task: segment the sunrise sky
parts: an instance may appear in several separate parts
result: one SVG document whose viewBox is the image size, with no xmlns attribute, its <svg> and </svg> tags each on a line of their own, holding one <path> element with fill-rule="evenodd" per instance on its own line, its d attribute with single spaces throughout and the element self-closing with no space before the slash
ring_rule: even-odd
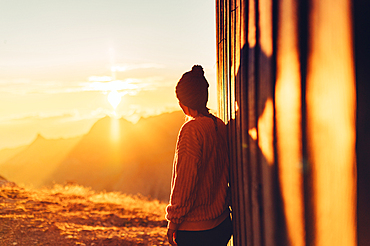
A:
<svg viewBox="0 0 370 246">
<path fill-rule="evenodd" d="M 191 69 L 194 64 L 201 64 L 204 68 L 206 76 L 210 84 L 210 100 L 208 106 L 216 111 L 216 76 L 215 11 L 214 0 L 188 0 L 184 1 L 162 0 L 12 0 L 0 0 L 0 149 L 14 147 L 30 143 L 39 133 L 48 138 L 71 137 L 86 133 L 96 120 L 107 115 L 126 118 L 135 122 L 142 116 L 147 116 L 180 109 L 174 94 L 174 88 L 182 73 Z M 115 110 L 113 105 L 118 103 L 121 99 Z"/>
</svg>

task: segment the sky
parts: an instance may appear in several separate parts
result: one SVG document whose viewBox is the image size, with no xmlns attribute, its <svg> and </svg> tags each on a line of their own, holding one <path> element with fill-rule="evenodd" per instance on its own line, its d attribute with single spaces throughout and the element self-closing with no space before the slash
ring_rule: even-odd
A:
<svg viewBox="0 0 370 246">
<path fill-rule="evenodd" d="M 190 70 L 194 64 L 201 64 L 205 71 L 205 75 L 210 85 L 210 99 L 208 105 L 215 112 L 217 108 L 216 95 L 216 77 L 215 5 L 214 0 L 189 0 L 183 1 L 163 0 L 0 0 L 0 149 L 30 144 L 39 133 L 47 138 L 67 138 L 85 134 L 96 120 L 105 116 L 123 117 L 135 123 L 140 118 L 180 109 L 173 89 L 183 73 Z"/>
</svg>

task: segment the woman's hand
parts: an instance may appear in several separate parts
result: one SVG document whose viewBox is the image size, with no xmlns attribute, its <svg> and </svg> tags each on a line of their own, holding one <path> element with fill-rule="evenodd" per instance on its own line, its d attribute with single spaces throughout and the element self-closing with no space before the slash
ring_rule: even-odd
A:
<svg viewBox="0 0 370 246">
<path fill-rule="evenodd" d="M 168 240 L 170 244 L 170 245 L 175 246 L 178 244 L 175 242 L 176 234 L 176 230 L 168 228 L 167 233 Z"/>
</svg>

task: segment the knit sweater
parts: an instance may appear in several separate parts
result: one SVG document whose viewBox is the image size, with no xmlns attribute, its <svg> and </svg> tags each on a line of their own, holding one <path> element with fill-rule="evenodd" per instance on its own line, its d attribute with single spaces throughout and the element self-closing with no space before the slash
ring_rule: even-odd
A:
<svg viewBox="0 0 370 246">
<path fill-rule="evenodd" d="M 173 167 L 170 202 L 166 209 L 166 218 L 169 222 L 170 229 L 191 230 L 205 230 L 213 228 L 223 221 L 229 214 L 229 209 L 230 193 L 228 188 L 229 176 L 229 166 L 227 140 L 227 130 L 225 125 L 221 120 L 217 118 L 217 130 L 213 118 L 203 116 L 199 116 L 185 123 L 180 130 L 177 141 Z"/>
</svg>

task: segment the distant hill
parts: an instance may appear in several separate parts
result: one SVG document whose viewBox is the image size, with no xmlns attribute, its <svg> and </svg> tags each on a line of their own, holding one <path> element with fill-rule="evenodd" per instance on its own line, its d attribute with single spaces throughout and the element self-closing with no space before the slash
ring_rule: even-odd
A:
<svg viewBox="0 0 370 246">
<path fill-rule="evenodd" d="M 24 145 L 26 146 L 22 146 L 14 148 L 9 148 L 0 150 L 0 165 L 13 157 L 28 147 L 28 145 Z"/>
<path fill-rule="evenodd" d="M 50 185 L 55 182 L 56 183 L 75 182 L 82 185 L 91 187 L 96 190 L 119 191 L 132 194 L 141 193 L 142 195 L 149 196 L 162 200 L 167 200 L 169 196 L 172 165 L 173 156 L 178 132 L 181 126 L 184 122 L 184 114 L 180 111 L 140 119 L 136 124 L 134 124 L 124 119 L 116 119 L 108 117 L 103 118 L 97 121 L 88 133 L 81 138 L 81 139 L 60 162 L 58 166 L 44 183 L 46 185 Z"/>
<path fill-rule="evenodd" d="M 0 174 L 5 177 L 5 178 L 18 184 L 32 185 L 38 187 L 44 183 L 46 178 L 52 174 L 54 170 L 70 151 L 79 141 L 80 137 L 68 139 L 46 139 L 39 134 L 36 139 L 28 146 L 19 148 L 16 154 L 9 159 L 0 164 Z"/>
<path fill-rule="evenodd" d="M 92 127 L 88 133 L 80 137 L 68 139 L 46 139 L 40 135 L 29 145 L 18 148 L 0 151 L 0 174 L 9 180 L 19 184 L 31 185 L 37 188 L 44 186 L 50 186 L 56 183 L 62 184 L 71 182 L 90 187 L 98 191 L 118 191 L 130 194 L 140 194 L 161 200 L 169 199 L 172 164 L 177 135 L 180 128 L 184 121 L 184 114 L 180 111 L 140 119 L 135 125 L 124 119 L 105 117 L 97 121 Z"/>
<path fill-rule="evenodd" d="M 184 115 L 181 111 L 170 114 L 163 114 L 156 117 L 152 117 L 140 120 L 136 125 L 135 134 L 136 141 L 134 146 L 135 162 L 135 166 L 131 167 L 127 167 L 123 170 L 117 183 L 115 184 L 114 189 L 120 189 L 127 190 L 134 194 L 138 192 L 144 195 L 154 197 L 164 201 L 169 198 L 173 158 L 178 132 L 181 126 L 184 122 Z"/>
</svg>

